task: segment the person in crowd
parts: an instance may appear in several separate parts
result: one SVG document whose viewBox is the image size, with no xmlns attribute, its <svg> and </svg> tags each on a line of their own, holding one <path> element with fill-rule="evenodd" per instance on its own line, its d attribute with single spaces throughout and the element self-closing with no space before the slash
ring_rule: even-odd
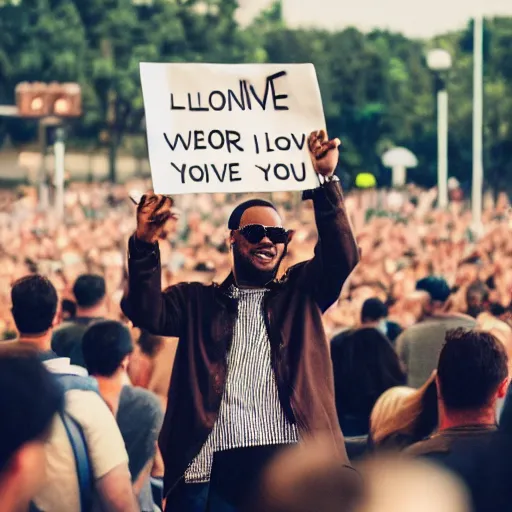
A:
<svg viewBox="0 0 512 512">
<path fill-rule="evenodd" d="M 469 493 L 460 480 L 449 471 L 428 461 L 387 455 L 373 458 L 363 461 L 358 467 L 365 484 L 361 503 L 353 512 L 473 512 Z"/>
<path fill-rule="evenodd" d="M 463 478 L 471 488 L 477 476 L 474 472 L 474 461 L 478 454 L 486 451 L 497 429 L 496 420 L 496 401 L 505 396 L 509 384 L 507 355 L 501 342 L 493 335 L 487 332 L 456 329 L 447 333 L 445 343 L 440 353 L 436 379 L 439 415 L 439 429 L 427 439 L 407 448 L 408 455 L 426 457 L 445 466 Z"/>
<path fill-rule="evenodd" d="M 373 328 L 378 329 L 385 334 L 387 331 L 387 323 L 386 319 L 387 313 L 387 307 L 379 298 L 370 298 L 365 300 L 362 306 L 359 322 L 355 325 L 330 332 L 331 336 L 331 345 L 335 339 L 337 344 L 340 344 L 344 339 L 352 334 L 356 330 L 362 328 Z M 345 307 L 343 313 L 336 307 L 337 311 L 333 312 L 333 307 L 324 317 L 324 326 L 326 323 L 326 316 L 336 316 L 339 318 L 340 314 L 346 313 Z"/>
<path fill-rule="evenodd" d="M 363 304 L 361 315 L 361 323 L 363 327 L 375 327 L 381 330 L 388 340 L 394 343 L 399 335 L 401 334 L 402 330 L 398 323 L 388 320 L 388 307 L 379 298 L 369 298 Z"/>
<path fill-rule="evenodd" d="M 2 344 L 13 349 L 26 348 L 33 349 L 39 359 L 43 361 L 58 357 L 51 348 L 52 330 L 56 322 L 58 303 L 57 293 L 51 282 L 43 276 L 36 275 L 21 278 L 15 282 L 11 289 L 11 310 L 18 333 L 17 340 Z"/>
<path fill-rule="evenodd" d="M 88 328 L 83 337 L 82 348 L 87 370 L 98 382 L 100 394 L 116 418 L 128 453 L 130 471 L 139 500 L 142 512 L 153 512 L 154 506 L 151 492 L 150 475 L 156 451 L 156 445 L 163 418 L 163 414 L 160 403 L 156 395 L 142 388 L 126 385 L 127 370 L 133 347 L 130 331 L 118 321 L 105 320 L 94 323 Z"/>
<path fill-rule="evenodd" d="M 501 426 L 499 431 L 494 435 L 484 453 L 470 453 L 467 457 L 472 457 L 476 475 L 472 479 L 465 478 L 466 485 L 470 485 L 473 512 L 500 512 L 509 509 L 512 502 L 512 487 L 510 483 L 510 476 L 512 472 L 512 442 L 511 431 L 501 432 Z"/>
<path fill-rule="evenodd" d="M 178 342 L 177 338 L 169 338 L 153 335 L 146 331 L 142 331 L 135 345 L 133 354 L 132 354 L 128 371 L 131 382 L 136 386 L 142 387 L 151 391 L 157 395 L 161 401 L 164 411 L 167 405 L 167 398 Z"/>
<path fill-rule="evenodd" d="M 388 312 L 386 305 L 378 298 L 371 298 L 366 300 L 363 304 L 361 312 L 361 326 L 366 327 L 378 326 L 380 322 L 386 319 Z"/>
<path fill-rule="evenodd" d="M 372 411 L 370 419 L 370 432 L 368 444 L 374 451 L 399 451 L 428 437 L 437 429 L 438 425 L 437 394 L 435 380 L 435 371 L 423 386 L 418 389 L 402 386 L 392 388 L 383 393 L 377 401 Z"/>
<path fill-rule="evenodd" d="M 252 497 L 248 512 L 355 512 L 364 495 L 364 481 L 357 472 L 340 463 L 339 459 L 333 451 L 331 441 L 324 436 L 314 436 L 307 439 L 299 446 L 293 446 L 277 455 L 264 470 L 259 487 Z"/>
<path fill-rule="evenodd" d="M 333 338 L 331 342 L 331 356 L 333 367 L 335 390 L 336 406 L 341 429 L 345 436 L 360 436 L 367 435 L 369 431 L 370 414 L 379 396 L 388 389 L 397 386 L 404 385 L 405 377 L 398 358 L 388 339 L 380 331 L 372 327 L 367 327 L 353 331 L 348 335 L 341 334 Z"/>
<path fill-rule="evenodd" d="M 254 199 L 239 205 L 233 212 L 228 223 L 234 270 L 222 285 L 180 284 L 161 292 L 161 265 L 157 241 L 162 227 L 172 215 L 172 199 L 151 194 L 142 197 L 137 210 L 137 229 L 129 244 L 129 291 L 123 302 L 124 312 L 136 326 L 159 335 L 180 337 L 160 442 L 165 464 L 165 488 L 168 510 L 200 510 L 189 505 L 205 493 L 204 485 L 210 483 L 208 500 L 212 511 L 239 509 L 257 481 L 262 467 L 283 447 L 298 442 L 300 437 L 313 432 L 329 432 L 342 461 L 349 464 L 336 414 L 332 368 L 321 316 L 338 298 L 345 281 L 358 262 L 358 250 L 344 206 L 341 187 L 334 173 L 338 160 L 338 140 L 328 140 L 325 131 L 311 134 L 308 141 L 314 167 L 322 184 L 316 189 L 305 193 L 304 198 L 313 200 L 319 239 L 314 258 L 290 269 L 281 280 L 275 279 L 293 234 L 282 227 L 282 221 L 272 203 Z"/>
<path fill-rule="evenodd" d="M 488 311 L 490 315 L 504 322 L 508 322 L 510 318 L 510 312 L 502 305 L 498 303 L 491 303 L 489 306 L 489 311 Z"/>
<path fill-rule="evenodd" d="M 44 360 L 47 367 L 55 376 L 63 375 L 67 378 L 60 383 L 75 381 L 66 389 L 65 413 L 70 416 L 79 427 L 85 440 L 93 478 L 94 496 L 107 511 L 130 512 L 138 509 L 132 488 L 127 455 L 124 443 L 114 418 L 104 401 L 84 377 L 85 370 L 70 364 L 68 358 L 51 357 L 50 347 L 58 300 L 56 290 L 48 279 L 36 274 L 22 278 L 12 285 L 12 312 L 15 324 L 20 334 L 18 342 L 0 344 L 0 351 L 18 350 L 23 347 L 36 353 Z M 81 493 L 78 485 L 76 460 L 68 432 L 61 416 L 55 415 L 46 445 L 46 464 L 47 478 L 46 485 L 35 495 L 34 502 L 38 509 L 56 512 L 79 512 L 81 508 Z M 35 388 L 31 391 L 38 397 L 39 389 Z"/>
<path fill-rule="evenodd" d="M 485 283 L 479 281 L 475 281 L 466 290 L 467 315 L 476 318 L 484 312 L 488 311 L 490 307 L 489 298 L 489 290 Z"/>
<path fill-rule="evenodd" d="M 38 359 L 35 352 L 12 349 L 8 351 L 0 349 L 0 434 L 0 507 L 3 512 L 27 511 L 32 500 L 45 484 L 45 444 L 49 436 L 52 422 L 55 415 L 62 410 L 64 403 L 64 394 L 56 382 Z"/>
<path fill-rule="evenodd" d="M 178 339 L 151 335 L 146 331 L 142 331 L 139 336 L 129 363 L 128 373 L 130 380 L 134 386 L 142 387 L 154 393 L 159 399 L 162 406 L 162 410 L 166 411 L 168 392 L 178 344 Z M 164 465 L 159 449 L 155 457 L 155 462 L 152 471 L 152 476 L 160 481 L 164 475 Z"/>
<path fill-rule="evenodd" d="M 474 328 L 476 324 L 475 320 L 465 315 L 447 313 L 445 307 L 451 292 L 447 282 L 441 277 L 430 276 L 419 281 L 416 286 L 417 290 L 427 292 L 430 298 L 430 302 L 426 305 L 424 319 L 417 324 L 405 330 L 397 341 L 397 351 L 407 373 L 407 384 L 412 387 L 417 388 L 422 386 L 436 367 L 439 352 L 447 331 L 458 328 Z"/>
<path fill-rule="evenodd" d="M 507 324 L 497 319 L 487 318 L 483 321 L 479 321 L 479 329 L 490 333 L 496 337 L 502 344 L 507 354 L 508 362 L 509 376 L 512 376 L 512 328 Z M 506 431 L 512 432 L 512 386 L 509 385 L 506 397 L 503 399 L 498 399 L 497 404 L 496 417 L 500 427 Z"/>
<path fill-rule="evenodd" d="M 395 456 L 375 457 L 358 464 L 359 477 L 355 479 L 339 462 L 333 454 L 328 441 L 322 438 L 314 438 L 304 442 L 300 448 L 294 447 L 279 455 L 270 465 L 265 472 L 259 492 L 253 502 L 250 512 L 416 512 L 469 512 L 471 503 L 467 492 L 461 482 L 448 471 L 423 460 L 413 460 Z"/>
<path fill-rule="evenodd" d="M 84 274 L 77 278 L 73 287 L 73 293 L 76 303 L 76 316 L 71 320 L 62 324 L 54 331 L 52 343 L 53 350 L 61 357 L 70 357 L 73 364 L 85 366 L 81 349 L 81 344 L 83 335 L 90 324 L 103 318 L 106 314 L 106 287 L 104 278 L 99 275 Z"/>
<path fill-rule="evenodd" d="M 63 322 L 64 321 L 71 321 L 76 318 L 76 313 L 77 307 L 75 302 L 69 299 L 63 299 L 61 303 L 62 315 Z"/>
</svg>

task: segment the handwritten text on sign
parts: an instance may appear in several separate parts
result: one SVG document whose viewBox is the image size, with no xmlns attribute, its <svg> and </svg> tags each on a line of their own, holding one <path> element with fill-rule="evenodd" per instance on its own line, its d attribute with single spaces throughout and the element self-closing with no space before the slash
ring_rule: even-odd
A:
<svg viewBox="0 0 512 512">
<path fill-rule="evenodd" d="M 140 67 L 145 107 L 149 154 L 154 190 L 158 193 L 171 194 L 209 192 L 257 192 L 287 190 L 302 190 L 319 186 L 307 149 L 307 136 L 311 132 L 325 127 L 320 94 L 313 65 L 230 65 L 208 64 L 166 64 L 142 63 Z"/>
</svg>

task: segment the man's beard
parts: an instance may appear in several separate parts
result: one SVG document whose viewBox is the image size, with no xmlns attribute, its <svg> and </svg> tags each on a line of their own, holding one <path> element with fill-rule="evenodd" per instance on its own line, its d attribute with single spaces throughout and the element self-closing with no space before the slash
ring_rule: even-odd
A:
<svg viewBox="0 0 512 512">
<path fill-rule="evenodd" d="M 261 270 L 255 267 L 247 257 L 241 254 L 236 244 L 234 244 L 233 249 L 234 265 L 237 283 L 257 287 L 262 287 L 274 280 L 276 276 L 281 263 L 286 254 L 286 247 L 283 254 L 276 264 L 274 268 L 267 271 Z"/>
</svg>

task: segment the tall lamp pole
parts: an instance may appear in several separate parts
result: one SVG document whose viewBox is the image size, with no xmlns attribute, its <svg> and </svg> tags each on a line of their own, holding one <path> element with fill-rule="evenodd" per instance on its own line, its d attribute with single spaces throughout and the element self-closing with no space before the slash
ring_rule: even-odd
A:
<svg viewBox="0 0 512 512">
<path fill-rule="evenodd" d="M 65 146 L 64 137 L 65 132 L 63 127 L 58 127 L 56 130 L 56 134 L 54 146 L 55 168 L 54 178 L 55 194 L 55 212 L 58 220 L 62 221 L 64 216 L 64 194 L 65 172 Z"/>
<path fill-rule="evenodd" d="M 22 118 L 33 118 L 39 120 L 39 138 L 41 145 L 42 162 L 39 174 L 39 189 L 40 193 L 39 204 L 41 210 L 46 211 L 49 206 L 49 198 L 46 171 L 47 135 L 46 130 L 48 126 L 58 126 L 54 147 L 55 155 L 55 166 L 54 185 L 56 189 L 56 211 L 58 218 L 62 219 L 64 215 L 64 152 L 65 148 L 64 141 L 64 132 L 60 126 L 65 118 L 78 118 L 81 114 L 81 89 L 79 83 L 60 83 L 22 82 L 17 85 L 15 90 L 16 96 L 16 111 L 18 116 Z"/>
<path fill-rule="evenodd" d="M 472 158 L 473 162 L 472 177 L 472 207 L 473 229 L 477 235 L 482 235 L 482 201 L 483 179 L 483 17 L 481 13 L 477 13 L 474 19 L 474 32 L 473 36 L 474 46 L 473 87 L 473 153 Z"/>
<path fill-rule="evenodd" d="M 441 209 L 446 209 L 448 205 L 448 93 L 446 87 L 446 77 L 447 71 L 452 67 L 452 59 L 450 54 L 446 51 L 442 49 L 433 49 L 427 55 L 427 66 L 434 72 L 435 78 L 437 101 L 437 146 L 438 156 L 437 160 L 438 178 L 438 207 Z"/>
</svg>

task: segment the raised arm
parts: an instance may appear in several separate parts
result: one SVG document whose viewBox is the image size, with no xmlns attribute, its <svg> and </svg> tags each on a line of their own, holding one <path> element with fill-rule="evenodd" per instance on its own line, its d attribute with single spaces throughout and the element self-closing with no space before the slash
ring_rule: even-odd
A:
<svg viewBox="0 0 512 512">
<path fill-rule="evenodd" d="M 298 265 L 295 269 L 291 269 L 291 273 L 297 272 L 302 288 L 312 294 L 322 311 L 326 311 L 339 297 L 344 283 L 359 261 L 359 252 L 345 207 L 341 186 L 334 174 L 339 155 L 338 150 L 339 140 L 328 141 L 325 132 L 321 131 L 310 136 L 309 145 L 315 169 L 319 175 L 323 177 L 324 183 L 318 188 L 304 193 L 304 199 L 313 199 L 318 236 L 318 242 L 315 248 L 315 255 L 310 261 Z"/>
<path fill-rule="evenodd" d="M 128 287 L 121 304 L 124 313 L 135 325 L 157 335 L 179 337 L 181 333 L 182 322 L 185 312 L 185 305 L 186 285 L 177 285 L 162 292 L 161 281 L 161 269 L 160 254 L 157 240 L 168 224 L 174 220 L 172 209 L 172 200 L 167 197 L 150 194 L 143 196 L 138 206 L 137 215 L 137 231 L 130 239 L 128 245 L 128 266 L 129 274 Z"/>
</svg>

